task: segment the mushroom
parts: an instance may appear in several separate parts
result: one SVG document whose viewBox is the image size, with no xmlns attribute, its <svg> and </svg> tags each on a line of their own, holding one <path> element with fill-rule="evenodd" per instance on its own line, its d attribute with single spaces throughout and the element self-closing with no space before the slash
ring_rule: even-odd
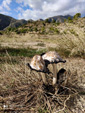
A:
<svg viewBox="0 0 85 113">
<path fill-rule="evenodd" d="M 31 70 L 35 70 L 37 72 L 41 73 L 41 76 L 44 84 L 46 84 L 47 83 L 46 78 L 46 73 L 48 73 L 49 75 L 50 72 L 48 68 L 46 67 L 45 62 L 40 55 L 35 55 L 32 59 L 30 65 L 28 62 L 27 65 Z"/>
<path fill-rule="evenodd" d="M 64 60 L 60 57 L 56 51 L 50 51 L 42 54 L 41 55 L 43 59 L 46 63 L 47 67 L 49 65 L 47 64 L 52 64 L 53 68 L 53 85 L 55 85 L 57 81 L 57 73 L 58 69 L 57 71 L 57 65 L 56 64 L 60 62 L 65 63 L 67 61 L 65 60 Z"/>
</svg>

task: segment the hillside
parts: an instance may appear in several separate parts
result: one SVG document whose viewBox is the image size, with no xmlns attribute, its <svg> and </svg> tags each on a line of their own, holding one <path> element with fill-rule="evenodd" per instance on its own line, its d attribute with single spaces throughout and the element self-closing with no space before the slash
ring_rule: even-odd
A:
<svg viewBox="0 0 85 113">
<path fill-rule="evenodd" d="M 12 17 L 1 14 L 0 15 L 0 30 L 2 30 L 8 26 L 12 23 L 16 21 L 16 19 L 12 18 Z"/>
<path fill-rule="evenodd" d="M 79 19 L 74 19 L 68 20 L 63 23 L 59 23 L 53 22 L 49 23 L 46 21 L 39 21 L 41 20 L 34 21 L 30 21 L 26 24 L 20 27 L 16 28 L 12 28 L 10 27 L 4 31 L 1 32 L 1 34 L 3 34 L 1 38 L 1 45 L 6 45 L 2 43 L 8 42 L 7 43 L 7 44 L 10 48 L 12 44 L 10 43 L 17 43 L 16 44 L 18 47 L 18 43 L 23 43 L 23 46 L 27 47 L 32 45 L 32 48 L 41 48 L 45 49 L 52 48 L 57 50 L 61 55 L 63 53 L 61 52 L 59 51 L 62 50 L 64 51 L 63 54 L 65 54 L 65 56 L 83 56 L 85 51 L 84 46 L 85 48 L 85 43 L 82 42 L 85 42 L 85 18 L 77 18 Z M 4 34 L 9 35 L 9 39 L 8 41 L 8 36 L 6 39 L 6 35 L 4 38 Z M 18 37 L 16 38 L 14 38 L 13 42 L 12 41 L 10 38 L 11 37 Z M 80 45 L 82 46 L 78 46 L 78 44 Z M 20 37 L 22 37 L 23 38 L 18 38 Z M 2 40 L 5 39 L 4 41 Z"/>
<path fill-rule="evenodd" d="M 25 20 L 17 20 L 9 16 L 8 16 L 1 14 L 0 15 L 0 30 L 2 30 L 6 28 L 7 27 L 17 27 L 27 23 L 27 21 Z"/>
<path fill-rule="evenodd" d="M 23 19 L 19 20 L 12 18 L 12 17 L 1 14 L 0 15 L 0 30 L 2 30 L 9 27 L 15 28 L 25 24 L 27 23 L 27 21 Z M 64 22 L 65 19 L 68 19 L 68 17 L 74 18 L 72 16 L 68 15 L 64 16 L 60 15 L 61 16 L 56 16 L 47 18 L 48 21 L 51 22 L 54 20 L 57 22 Z M 45 21 L 43 19 L 39 19 L 38 21 Z M 29 21 L 28 19 L 29 22 L 34 21 L 30 19 Z"/>
<path fill-rule="evenodd" d="M 58 15 L 60 16 L 56 16 L 47 18 L 49 22 L 52 22 L 54 20 L 57 22 L 64 22 L 65 19 L 68 19 L 69 16 L 72 20 L 73 16 L 69 15 L 64 15 L 66 16 Z"/>
</svg>

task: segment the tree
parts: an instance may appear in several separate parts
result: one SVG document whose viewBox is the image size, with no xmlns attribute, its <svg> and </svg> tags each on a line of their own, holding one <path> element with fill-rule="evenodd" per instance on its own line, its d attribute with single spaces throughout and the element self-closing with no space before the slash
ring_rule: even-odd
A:
<svg viewBox="0 0 85 113">
<path fill-rule="evenodd" d="M 81 17 L 81 13 L 76 13 L 73 18 L 73 19 L 77 19 Z"/>
</svg>

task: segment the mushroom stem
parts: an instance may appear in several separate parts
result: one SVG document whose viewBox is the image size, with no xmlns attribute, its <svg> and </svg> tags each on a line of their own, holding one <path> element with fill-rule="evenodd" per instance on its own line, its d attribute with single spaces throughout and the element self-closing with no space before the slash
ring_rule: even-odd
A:
<svg viewBox="0 0 85 113">
<path fill-rule="evenodd" d="M 53 84 L 54 86 L 57 82 L 57 65 L 56 64 L 52 64 L 53 66 Z"/>
<path fill-rule="evenodd" d="M 42 80 L 44 84 L 47 84 L 46 78 L 46 74 L 45 73 L 41 73 Z"/>
</svg>

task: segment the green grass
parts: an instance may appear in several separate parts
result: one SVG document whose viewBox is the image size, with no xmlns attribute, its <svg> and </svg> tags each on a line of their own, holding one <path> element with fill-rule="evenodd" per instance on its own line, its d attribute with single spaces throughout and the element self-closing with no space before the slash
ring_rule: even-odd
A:
<svg viewBox="0 0 85 113">
<path fill-rule="evenodd" d="M 11 48 L 8 47 L 4 48 L 0 48 L 0 54 L 1 52 L 0 57 L 5 56 L 8 54 L 10 55 L 8 56 L 19 56 L 28 57 L 32 57 L 36 54 L 41 54 L 41 53 L 46 51 L 43 49 L 39 50 L 30 48 Z"/>
<path fill-rule="evenodd" d="M 56 47 L 56 48 L 49 47 L 48 50 L 50 51 L 54 51 L 58 52 L 58 54 L 65 57 L 69 57 L 69 56 L 71 52 L 71 51 L 61 47 L 59 48 Z"/>
</svg>

